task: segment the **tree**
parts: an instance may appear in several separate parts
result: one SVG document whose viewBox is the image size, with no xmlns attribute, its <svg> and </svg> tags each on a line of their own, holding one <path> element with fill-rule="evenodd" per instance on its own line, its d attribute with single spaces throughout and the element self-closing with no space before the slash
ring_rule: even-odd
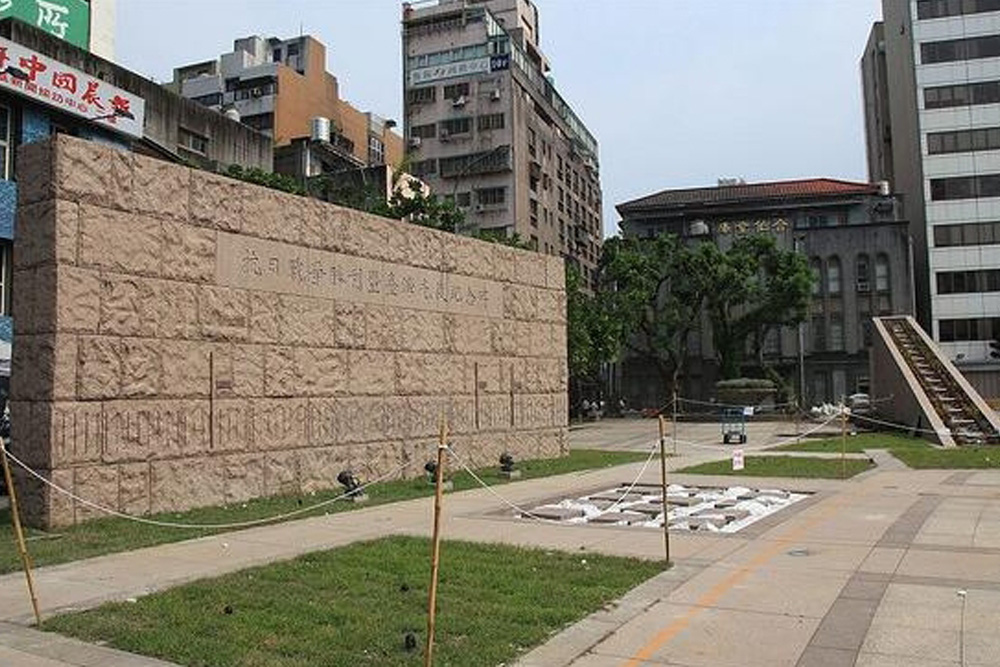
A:
<svg viewBox="0 0 1000 667">
<path fill-rule="evenodd" d="M 707 243 L 691 248 L 673 234 L 662 234 L 652 239 L 614 238 L 605 241 L 600 267 L 600 298 L 601 311 L 615 331 L 614 340 L 655 367 L 665 389 L 675 390 L 686 360 L 689 338 L 697 327 L 706 298 L 713 285 L 706 279 L 713 275 L 706 263 L 712 259 L 712 245 Z"/>
<path fill-rule="evenodd" d="M 603 308 L 598 296 L 585 290 L 579 269 L 567 264 L 566 275 L 567 315 L 567 346 L 571 401 L 574 405 L 582 398 L 600 393 L 602 367 L 616 358 L 620 346 L 617 336 L 617 330 L 607 310 Z"/>
<path fill-rule="evenodd" d="M 763 342 L 769 332 L 783 326 L 794 325 L 804 320 L 808 313 L 813 277 L 806 258 L 798 253 L 779 248 L 774 238 L 769 236 L 746 236 L 737 238 L 725 253 L 714 245 L 704 249 L 709 257 L 703 266 L 712 273 L 709 280 L 712 286 L 708 293 L 706 304 L 712 328 L 713 342 L 723 379 L 731 379 L 739 376 L 744 357 L 749 346 L 763 367 Z"/>
</svg>

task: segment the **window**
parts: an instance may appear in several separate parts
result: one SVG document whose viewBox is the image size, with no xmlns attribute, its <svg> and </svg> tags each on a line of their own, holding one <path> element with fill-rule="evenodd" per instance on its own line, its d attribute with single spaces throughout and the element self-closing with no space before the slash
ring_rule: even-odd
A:
<svg viewBox="0 0 1000 667">
<path fill-rule="evenodd" d="M 987 222 L 985 223 L 975 223 L 944 225 L 938 225 L 934 227 L 934 245 L 940 247 L 975 245 L 987 245 L 1000 243 L 1000 222 Z"/>
<path fill-rule="evenodd" d="M 883 254 L 879 254 L 876 258 L 875 269 L 875 282 L 876 291 L 881 292 L 888 292 L 890 289 L 890 276 L 889 261 L 887 255 Z"/>
<path fill-rule="evenodd" d="M 939 294 L 983 293 L 1000 291 L 1000 269 L 941 272 L 936 273 L 937 290 Z"/>
<path fill-rule="evenodd" d="M 286 49 L 286 53 L 289 58 L 295 56 L 299 55 L 299 43 L 289 43 Z"/>
<path fill-rule="evenodd" d="M 928 154 L 941 154 L 1000 149 L 1000 127 L 991 127 L 966 130 L 931 133 L 927 135 Z"/>
<path fill-rule="evenodd" d="M 178 145 L 179 147 L 203 156 L 207 154 L 209 140 L 203 136 L 183 128 L 179 128 L 178 139 Z"/>
<path fill-rule="evenodd" d="M 463 207 L 469 207 L 471 203 L 471 192 L 458 192 L 456 198 L 456 202 L 458 206 Z"/>
<path fill-rule="evenodd" d="M 506 187 L 495 187 L 495 188 L 476 189 L 477 203 L 482 206 L 497 206 L 505 204 Z"/>
<path fill-rule="evenodd" d="M 407 99 L 409 104 L 431 103 L 436 100 L 436 87 L 432 86 L 427 87 L 412 88 L 407 91 Z"/>
<path fill-rule="evenodd" d="M 962 15 L 996 11 L 1000 11 L 1000 0 L 917 0 L 917 17 L 921 20 L 931 19 Z"/>
<path fill-rule="evenodd" d="M 1000 318 L 992 318 L 952 319 L 943 319 L 939 321 L 939 341 L 946 342 L 993 340 L 1000 336 Z"/>
<path fill-rule="evenodd" d="M 250 115 L 242 117 L 241 123 L 259 131 L 269 131 L 273 129 L 274 116 L 270 113 L 264 113 L 262 114 Z"/>
<path fill-rule="evenodd" d="M 821 294 L 822 284 L 822 266 L 820 261 L 817 257 L 810 260 L 810 265 L 813 275 L 812 292 L 813 296 L 818 296 Z"/>
<path fill-rule="evenodd" d="M 213 93 L 189 98 L 193 101 L 204 106 L 216 106 L 221 105 L 223 100 L 222 93 Z"/>
<path fill-rule="evenodd" d="M 780 357 L 781 353 L 781 339 L 780 330 L 776 329 L 770 329 L 765 335 L 763 343 L 763 354 L 767 357 Z"/>
<path fill-rule="evenodd" d="M 480 131 L 485 131 L 499 129 L 503 129 L 505 126 L 505 115 L 502 113 L 496 113 L 494 114 L 480 115 L 477 119 L 477 129 Z"/>
<path fill-rule="evenodd" d="M 11 118 L 10 109 L 5 106 L 0 106 L 0 178 L 6 179 L 10 179 L 10 130 Z"/>
<path fill-rule="evenodd" d="M 812 318 L 811 328 L 812 332 L 812 350 L 815 352 L 822 352 L 826 351 L 826 341 L 825 322 L 824 317 L 820 315 Z"/>
<path fill-rule="evenodd" d="M 441 128 L 441 137 L 459 134 L 466 134 L 471 132 L 471 117 L 461 117 L 457 118 L 446 119 L 440 123 Z"/>
<path fill-rule="evenodd" d="M 414 176 L 421 177 L 436 174 L 437 172 L 437 159 L 428 159 L 419 161 L 413 162 L 411 166 L 411 172 Z"/>
<path fill-rule="evenodd" d="M 385 160 L 384 154 L 385 152 L 385 147 L 383 141 L 378 137 L 374 135 L 369 136 L 368 158 L 369 164 L 375 165 L 384 164 Z"/>
<path fill-rule="evenodd" d="M 830 330 L 829 335 L 829 351 L 843 351 L 845 347 L 844 334 L 844 325 L 842 316 L 838 315 L 831 315 L 829 325 Z"/>
<path fill-rule="evenodd" d="M 961 106 L 1000 103 L 1000 81 L 987 81 L 974 83 L 924 88 L 924 105 L 926 109 L 947 108 Z"/>
<path fill-rule="evenodd" d="M 1000 55 L 1000 35 L 995 34 L 983 36 L 922 43 L 920 46 L 921 50 L 921 64 L 928 64 L 961 61 L 996 57 Z"/>
<path fill-rule="evenodd" d="M 459 177 L 469 174 L 480 174 L 500 172 L 510 170 L 510 153 L 509 146 L 500 146 L 493 150 L 440 159 L 439 167 L 440 175 L 444 178 Z"/>
<path fill-rule="evenodd" d="M 827 262 L 827 293 L 830 295 L 838 295 L 841 291 L 841 267 L 840 260 L 836 257 L 830 257 Z"/>
<path fill-rule="evenodd" d="M 467 82 L 463 82 L 444 86 L 443 91 L 443 95 L 444 99 L 452 100 L 456 100 L 461 97 L 468 97 L 470 93 L 470 84 Z"/>
<path fill-rule="evenodd" d="M 410 128 L 410 136 L 414 138 L 426 139 L 427 138 L 434 138 L 436 135 L 436 124 L 430 123 L 431 124 L 417 125 Z"/>
<path fill-rule="evenodd" d="M 867 254 L 858 254 L 856 262 L 856 288 L 859 293 L 864 293 L 870 291 L 871 285 L 871 280 L 869 260 Z"/>
<path fill-rule="evenodd" d="M 931 199 L 935 201 L 996 197 L 1000 196 L 1000 174 L 988 174 L 979 176 L 966 176 L 934 179 L 930 180 Z"/>
</svg>

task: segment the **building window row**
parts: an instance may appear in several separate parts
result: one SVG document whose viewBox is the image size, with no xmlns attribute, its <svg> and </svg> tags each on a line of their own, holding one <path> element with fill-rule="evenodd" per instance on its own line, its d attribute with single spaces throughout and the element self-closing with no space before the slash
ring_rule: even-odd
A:
<svg viewBox="0 0 1000 667">
<path fill-rule="evenodd" d="M 989 174 L 977 176 L 967 176 L 932 179 L 930 180 L 931 200 L 936 201 L 983 198 L 1000 196 L 1000 174 Z"/>
<path fill-rule="evenodd" d="M 938 294 L 953 294 L 995 292 L 1000 291 L 1000 269 L 937 272 L 936 277 Z"/>
<path fill-rule="evenodd" d="M 922 20 L 996 11 L 1000 11 L 1000 0 L 917 0 L 917 18 Z"/>
<path fill-rule="evenodd" d="M 987 318 L 945 319 L 939 320 L 939 342 L 980 341 L 996 340 L 1000 333 L 1000 317 Z"/>
<path fill-rule="evenodd" d="M 985 222 L 983 223 L 972 223 L 937 225 L 933 227 L 934 243 L 935 247 L 968 246 L 1000 244 L 1000 222 Z"/>
<path fill-rule="evenodd" d="M 427 86 L 425 87 L 408 88 L 407 93 L 407 100 L 409 104 L 432 103 L 436 101 L 436 86 Z"/>
<path fill-rule="evenodd" d="M 991 58 L 1000 56 L 1000 35 L 995 34 L 976 37 L 921 43 L 921 64 L 929 64 Z"/>
<path fill-rule="evenodd" d="M 511 155 L 509 146 L 504 146 L 492 150 L 439 159 L 439 174 L 443 178 L 463 176 L 467 174 L 482 174 L 511 170 Z"/>
<path fill-rule="evenodd" d="M 503 205 L 506 201 L 506 187 L 494 187 L 490 188 L 476 189 L 477 204 L 484 206 L 498 206 Z"/>
<path fill-rule="evenodd" d="M 926 109 L 934 109 L 973 105 L 1000 103 L 1000 81 L 995 80 L 982 82 L 924 88 L 924 105 Z"/>
<path fill-rule="evenodd" d="M 932 155 L 939 154 L 956 153 L 986 150 L 995 150 L 1000 149 L 1000 127 L 989 127 L 963 130 L 928 133 L 927 138 L 928 153 Z"/>
<path fill-rule="evenodd" d="M 811 258 L 810 264 L 814 277 L 812 292 L 813 296 L 819 296 L 824 293 L 823 285 L 827 296 L 839 296 L 843 291 L 843 278 L 841 260 L 836 256 L 828 257 L 825 263 L 818 257 Z M 868 254 L 859 254 L 856 259 L 855 268 L 855 279 L 854 290 L 859 293 L 868 293 L 872 291 L 871 272 L 871 263 Z M 874 270 L 874 292 L 889 292 L 891 288 L 889 258 L 885 253 L 880 253 L 875 256 Z"/>
<path fill-rule="evenodd" d="M 443 88 L 443 98 L 449 100 L 457 100 L 463 97 L 468 97 L 470 93 L 470 82 L 462 82 L 460 83 L 445 85 Z"/>
</svg>

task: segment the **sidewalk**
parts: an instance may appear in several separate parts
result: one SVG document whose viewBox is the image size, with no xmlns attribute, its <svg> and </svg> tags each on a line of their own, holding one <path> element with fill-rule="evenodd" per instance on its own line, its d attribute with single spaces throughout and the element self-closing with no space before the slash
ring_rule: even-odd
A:
<svg viewBox="0 0 1000 667">
<path fill-rule="evenodd" d="M 1000 639 L 978 631 L 914 632 L 916 605 L 906 604 L 907 596 L 954 596 L 959 585 L 968 592 L 964 603 L 981 618 L 999 622 L 1000 579 L 1000 513 L 1000 476 L 984 472 L 957 475 L 951 471 L 879 470 L 851 481 L 753 479 L 753 485 L 788 485 L 818 492 L 814 501 L 778 513 L 762 529 L 734 535 L 670 534 L 674 568 L 635 589 L 615 605 L 571 627 L 522 659 L 524 667 L 616 665 L 784 665 L 806 667 L 824 665 L 957 665 L 961 649 L 967 666 L 1000 664 Z M 430 535 L 433 499 L 426 498 L 220 535 L 40 569 L 36 578 L 43 615 L 141 595 L 185 582 L 363 540 L 397 534 Z M 446 539 L 465 539 L 653 558 L 662 557 L 662 532 L 611 527 L 546 525 L 517 520 L 503 503 L 484 489 L 445 495 L 443 533 Z M 33 620 L 22 574 L 0 576 L 0 664 L 11 667 L 109 665 L 140 667 L 166 664 L 115 652 L 89 655 L 70 640 L 21 628 Z M 634 464 L 504 485 L 499 491 L 511 502 L 524 505 L 631 481 L 643 465 Z M 610 441 L 609 429 L 631 439 L 636 450 L 652 443 L 647 422 L 573 431 L 575 447 L 597 437 Z M 681 446 L 671 469 L 726 456 L 732 447 Z M 736 484 L 736 479 L 673 475 L 671 482 Z M 978 628 L 964 608 L 944 605 L 944 617 Z M 689 441 L 712 442 L 717 426 L 699 434 L 687 423 Z M 771 443 L 761 434 L 752 434 L 748 451 Z M 650 466 L 642 481 L 658 481 L 658 466 Z M 937 663 L 925 661 L 932 654 L 943 659 Z"/>
</svg>

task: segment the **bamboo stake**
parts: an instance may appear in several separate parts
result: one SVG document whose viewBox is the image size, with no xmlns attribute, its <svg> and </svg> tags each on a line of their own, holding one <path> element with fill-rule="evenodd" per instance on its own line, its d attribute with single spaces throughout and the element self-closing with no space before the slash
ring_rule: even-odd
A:
<svg viewBox="0 0 1000 667">
<path fill-rule="evenodd" d="M 841 439 L 842 443 L 841 454 L 841 464 L 842 474 L 841 479 L 846 479 L 846 443 L 847 409 L 845 404 L 842 404 L 841 409 Z"/>
<path fill-rule="evenodd" d="M 432 659 L 436 613 L 436 604 L 439 564 L 440 546 L 440 521 L 442 498 L 444 452 L 447 446 L 447 422 L 443 414 L 440 419 L 440 435 L 437 453 L 437 465 L 436 470 L 433 539 L 430 590 L 429 590 L 427 635 L 424 666 L 428 667 L 432 666 Z"/>
<path fill-rule="evenodd" d="M 40 627 L 41 623 L 41 617 L 34 585 L 30 558 L 28 554 L 20 520 L 18 503 L 8 460 L 6 446 L 4 439 L 0 437 L 0 451 L 3 464 L 4 476 L 9 495 L 11 516 L 19 552 L 36 621 L 36 625 Z"/>
<path fill-rule="evenodd" d="M 677 454 L 677 405 L 678 405 L 676 388 L 674 388 L 672 396 L 672 430 L 671 430 L 673 454 L 675 457 Z"/>
<path fill-rule="evenodd" d="M 669 524 L 668 517 L 668 507 L 666 473 L 664 423 L 664 419 L 662 415 L 658 415 L 659 429 L 660 460 L 661 474 L 661 484 L 663 515 L 663 527 L 665 558 L 665 564 L 668 568 L 670 564 L 670 546 L 668 528 Z"/>
</svg>

